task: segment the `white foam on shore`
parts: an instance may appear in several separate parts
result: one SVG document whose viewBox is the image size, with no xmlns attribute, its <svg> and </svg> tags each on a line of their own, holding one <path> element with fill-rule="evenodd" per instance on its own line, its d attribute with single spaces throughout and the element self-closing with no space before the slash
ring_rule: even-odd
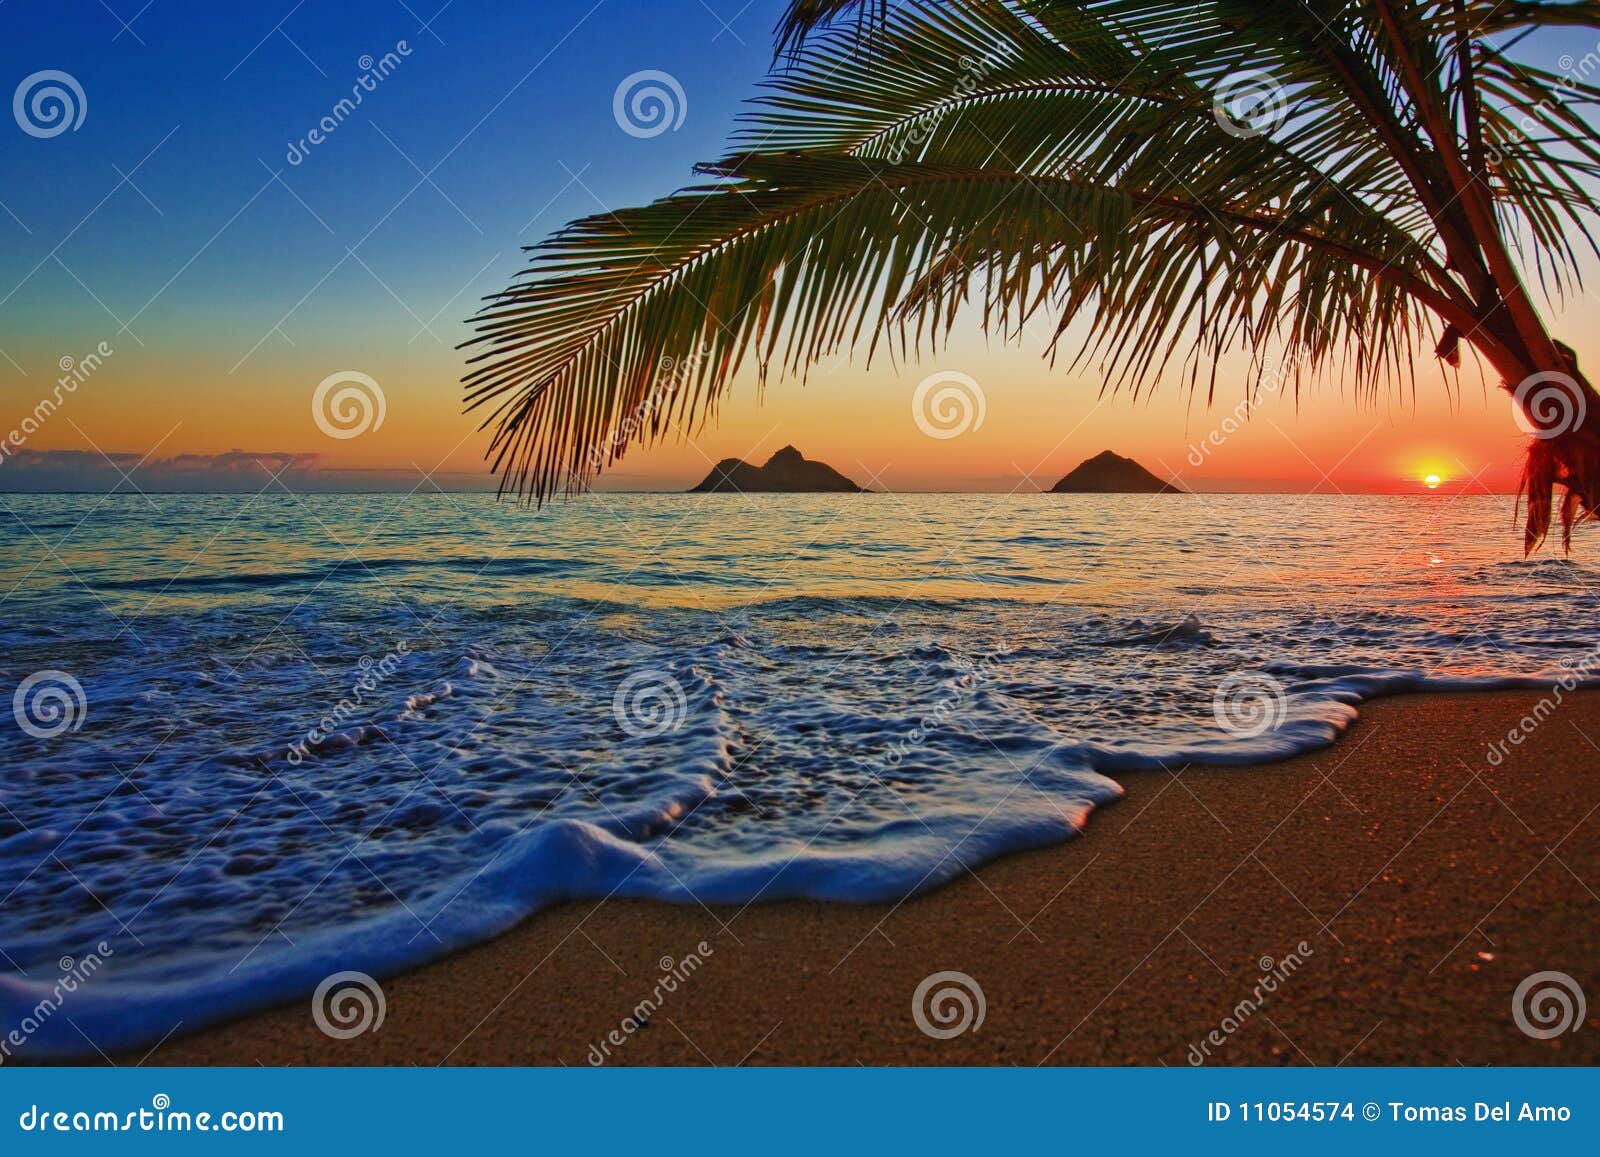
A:
<svg viewBox="0 0 1600 1157">
<path fill-rule="evenodd" d="M 966 543 L 971 565 L 1006 581 L 972 590 L 965 574 L 940 578 L 926 525 L 912 532 L 875 506 L 796 575 L 752 550 L 730 571 L 726 517 L 659 503 L 674 547 L 657 565 L 593 540 L 593 524 L 554 516 L 543 538 L 482 554 L 483 527 L 456 527 L 453 513 L 394 535 L 373 575 L 346 564 L 337 540 L 292 567 L 264 567 L 248 581 L 203 573 L 158 589 L 148 572 L 160 545 L 72 561 L 89 579 L 112 575 L 97 598 L 132 600 L 112 618 L 67 582 L 32 596 L 43 610 L 0 626 L 9 683 L 44 667 L 75 671 L 87 698 L 82 728 L 58 739 L 21 735 L 0 752 L 0 947 L 20 970 L 0 978 L 0 1033 L 27 1022 L 22 1058 L 114 1053 L 310 993 L 329 974 L 355 970 L 382 978 L 492 936 L 552 902 L 620 895 L 712 904 L 806 897 L 844 902 L 899 901 L 1004 853 L 1066 841 L 1121 791 L 1114 777 L 1139 770 L 1272 761 L 1332 743 L 1371 697 L 1424 690 L 1556 686 L 1593 650 L 1594 575 L 1570 564 L 1488 558 L 1489 512 L 1403 574 L 1360 560 L 1331 574 L 1313 546 L 1342 540 L 1355 507 L 1313 504 L 1267 574 L 1238 527 L 1225 537 L 1186 504 L 1102 565 L 1104 510 L 1063 529 L 1073 506 L 1019 507 L 987 532 L 960 501 L 928 498 L 921 515 Z M 837 514 L 804 503 L 762 505 L 766 542 L 833 527 Z M 113 951 L 52 1013 L 61 957 L 80 959 L 103 942 Z M 1360 528 L 1382 551 L 1405 551 L 1414 529 L 1380 522 Z M 660 585 L 660 598 L 593 597 L 619 575 Z M 1259 517 L 1258 538 L 1285 533 L 1270 502 L 1238 503 L 1240 524 Z M 626 514 L 648 522 L 656 506 L 637 498 Z M 1109 565 L 1126 590 L 1107 588 L 1093 570 Z M 263 556 L 291 553 L 269 534 Z M 185 506 L 173 525 L 205 521 Z M 677 583 L 700 596 L 680 606 Z M 332 505 L 324 518 L 361 518 Z"/>
</svg>

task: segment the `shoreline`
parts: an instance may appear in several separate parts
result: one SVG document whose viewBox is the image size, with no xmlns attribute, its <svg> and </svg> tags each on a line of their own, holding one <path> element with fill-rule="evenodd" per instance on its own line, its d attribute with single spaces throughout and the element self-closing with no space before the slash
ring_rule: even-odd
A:
<svg viewBox="0 0 1600 1157">
<path fill-rule="evenodd" d="M 1330 747 L 1266 766 L 1199 768 L 1118 776 L 1127 796 L 1094 814 L 1083 834 L 1063 844 L 1000 858 L 937 890 L 895 905 L 783 901 L 740 908 L 652 901 L 569 901 L 536 914 L 496 939 L 383 981 L 385 1019 L 377 1031 L 339 1040 L 316 1028 L 307 999 L 164 1042 L 119 1064 L 1594 1064 L 1600 1062 L 1600 693 L 1577 691 L 1495 765 L 1484 755 L 1542 697 L 1539 691 L 1420 693 L 1363 702 L 1359 719 Z M 1572 975 L 1589 999 L 1586 1024 L 1547 1041 L 1524 1035 L 1511 1014 L 1518 983 L 1538 971 Z M 922 1014 L 934 1030 L 940 1011 L 958 1013 L 952 983 L 982 991 L 983 1023 L 952 1038 L 937 1040 L 917 1027 L 912 996 L 925 980 L 941 971 L 969 979 L 931 982 L 953 998 Z"/>
</svg>

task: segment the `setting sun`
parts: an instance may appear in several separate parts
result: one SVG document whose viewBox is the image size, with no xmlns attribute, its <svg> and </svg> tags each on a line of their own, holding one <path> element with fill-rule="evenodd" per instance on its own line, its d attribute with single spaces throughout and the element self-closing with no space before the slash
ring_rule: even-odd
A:
<svg viewBox="0 0 1600 1157">
<path fill-rule="evenodd" d="M 1431 473 L 1424 477 L 1423 481 L 1426 486 L 1431 489 L 1438 487 L 1442 480 L 1439 474 Z"/>
</svg>

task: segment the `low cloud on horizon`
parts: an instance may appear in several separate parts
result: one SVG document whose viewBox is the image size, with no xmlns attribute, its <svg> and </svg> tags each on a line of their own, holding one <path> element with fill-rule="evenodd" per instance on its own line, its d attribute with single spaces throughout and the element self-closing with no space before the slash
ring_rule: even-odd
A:
<svg viewBox="0 0 1600 1157">
<path fill-rule="evenodd" d="M 279 489 L 302 493 L 409 490 L 421 484 L 452 491 L 494 489 L 488 474 L 436 472 L 428 483 L 420 468 L 321 468 L 319 454 L 308 452 L 230 450 L 215 454 L 186 453 L 146 460 L 138 453 L 67 449 L 35 450 L 23 447 L 0 457 L 0 493 L 137 493 L 254 493 Z"/>
<path fill-rule="evenodd" d="M 173 493 L 278 494 L 451 492 L 455 493 L 496 492 L 498 479 L 486 470 L 425 472 L 421 467 L 330 467 L 314 452 L 228 450 L 217 454 L 186 453 L 146 460 L 138 453 L 73 449 L 39 450 L 23 447 L 0 454 L 0 494 L 94 493 Z M 1036 474 L 1031 479 L 1012 473 L 951 477 L 930 477 L 915 473 L 896 477 L 891 470 L 869 483 L 874 490 L 901 493 L 1035 493 L 1049 490 L 1055 475 Z M 1209 477 L 1199 484 L 1179 475 L 1180 482 L 1202 493 L 1397 493 L 1392 480 L 1356 478 L 1312 486 L 1255 478 Z M 598 476 L 595 492 L 669 493 L 686 491 L 698 480 L 613 469 Z M 865 482 L 866 470 L 849 472 Z"/>
</svg>

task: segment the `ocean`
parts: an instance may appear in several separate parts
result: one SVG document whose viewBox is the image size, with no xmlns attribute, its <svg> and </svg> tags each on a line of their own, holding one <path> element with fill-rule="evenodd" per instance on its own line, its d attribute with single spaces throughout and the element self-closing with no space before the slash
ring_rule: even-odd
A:
<svg viewBox="0 0 1600 1157">
<path fill-rule="evenodd" d="M 1118 774 L 1202 762 L 1249 765 L 1330 744 L 1369 697 L 1419 689 L 1569 683 L 1595 669 L 1600 572 L 1549 549 L 1525 561 L 1510 498 L 1481 496 L 593 495 L 533 510 L 484 495 L 0 496 L 3 685 L 13 708 L 0 760 L 0 1033 L 73 978 L 70 1017 L 34 1017 L 22 1056 L 112 1052 L 310 992 L 334 972 L 385 975 L 486 939 L 554 901 L 623 895 L 711 905 L 806 897 L 838 901 L 901 900 L 1006 852 L 1068 840 L 1119 794 Z"/>
</svg>

